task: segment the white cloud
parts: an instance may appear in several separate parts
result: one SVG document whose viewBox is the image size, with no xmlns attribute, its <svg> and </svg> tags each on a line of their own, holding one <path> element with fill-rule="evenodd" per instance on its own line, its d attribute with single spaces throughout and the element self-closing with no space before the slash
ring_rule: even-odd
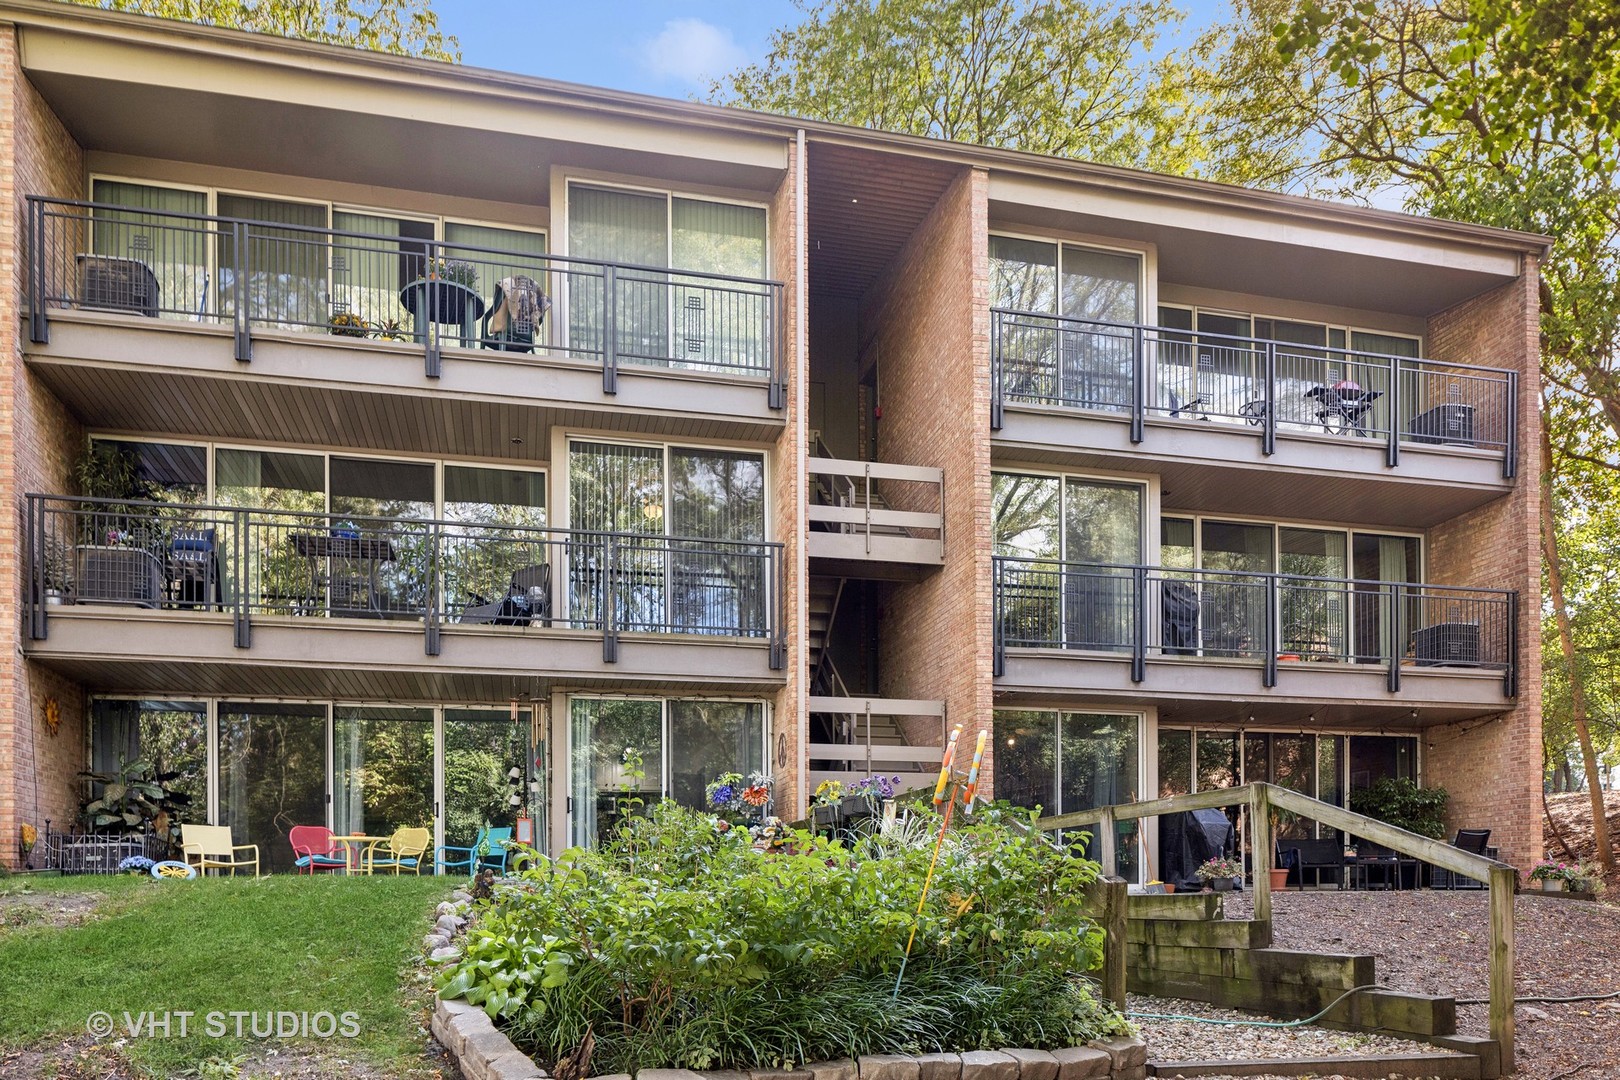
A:
<svg viewBox="0 0 1620 1080">
<path fill-rule="evenodd" d="M 731 31 L 696 18 L 683 18 L 667 21 L 658 36 L 642 41 L 640 48 L 643 61 L 653 76 L 698 86 L 725 74 L 747 62 L 747 53 L 736 43 Z"/>
</svg>

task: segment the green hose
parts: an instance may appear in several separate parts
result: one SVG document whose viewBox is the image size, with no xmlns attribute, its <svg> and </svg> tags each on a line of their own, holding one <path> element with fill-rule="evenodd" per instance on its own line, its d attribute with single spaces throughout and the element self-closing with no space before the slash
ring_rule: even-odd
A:
<svg viewBox="0 0 1620 1080">
<path fill-rule="evenodd" d="M 1173 1014 L 1161 1014 L 1127 1011 L 1126 1016 L 1130 1018 L 1181 1021 L 1230 1026 L 1251 1026 L 1269 1028 L 1290 1028 L 1309 1024 L 1325 1015 L 1341 1002 L 1355 993 L 1372 989 L 1388 989 L 1387 985 L 1374 983 L 1355 987 L 1342 994 L 1319 1012 L 1309 1017 L 1291 1021 L 1230 1020 Z"/>
</svg>

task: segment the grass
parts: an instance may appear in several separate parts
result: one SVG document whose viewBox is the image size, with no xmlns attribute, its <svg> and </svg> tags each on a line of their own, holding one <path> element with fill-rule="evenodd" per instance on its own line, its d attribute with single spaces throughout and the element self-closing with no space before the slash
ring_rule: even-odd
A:
<svg viewBox="0 0 1620 1080">
<path fill-rule="evenodd" d="M 180 1038 L 175 1020 L 169 1038 L 132 1038 L 123 1047 L 131 1062 L 155 1076 L 176 1075 L 248 1052 L 256 1040 L 235 1037 L 234 1020 L 225 1016 L 226 1036 L 213 1039 L 201 1028 L 209 1011 L 357 1013 L 358 1037 L 295 1041 L 305 1049 L 361 1061 L 397 1076 L 426 1072 L 420 1007 L 428 988 L 409 967 L 428 928 L 431 909 L 452 887 L 445 878 L 297 878 L 285 876 L 170 883 L 132 877 L 0 879 L 0 1047 L 15 1048 L 72 1038 L 82 1042 L 91 1013 L 108 1012 L 119 1027 L 144 1012 L 193 1011 L 188 1038 Z"/>
</svg>

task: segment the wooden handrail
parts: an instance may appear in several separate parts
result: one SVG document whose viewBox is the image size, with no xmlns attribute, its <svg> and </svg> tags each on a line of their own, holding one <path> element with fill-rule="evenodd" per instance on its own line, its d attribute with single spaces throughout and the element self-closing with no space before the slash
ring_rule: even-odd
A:
<svg viewBox="0 0 1620 1080">
<path fill-rule="evenodd" d="M 1514 951 L 1513 899 L 1518 885 L 1517 871 L 1511 866 L 1269 783 L 1257 783 L 1040 818 L 1034 823 L 1042 832 L 1098 825 L 1097 848 L 1104 875 L 1116 874 L 1115 825 L 1118 821 L 1134 820 L 1187 811 L 1242 806 L 1249 808 L 1253 843 L 1253 917 L 1270 921 L 1271 911 L 1270 869 L 1272 852 L 1270 811 L 1273 806 L 1461 875 L 1489 883 L 1489 1029 L 1491 1038 L 1498 1043 L 1504 1072 L 1512 1072 L 1514 1057 L 1513 975 Z"/>
</svg>

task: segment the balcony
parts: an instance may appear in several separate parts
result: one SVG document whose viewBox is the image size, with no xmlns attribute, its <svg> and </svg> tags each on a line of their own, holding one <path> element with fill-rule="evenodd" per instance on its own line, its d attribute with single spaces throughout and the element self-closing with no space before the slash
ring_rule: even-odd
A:
<svg viewBox="0 0 1620 1080">
<path fill-rule="evenodd" d="M 1479 487 L 1483 498 L 1497 497 L 1516 473 L 1518 385 L 1516 372 L 1422 359 L 997 309 L 992 312 L 992 424 L 999 441 L 1026 446 L 1082 446 L 1116 455 L 1157 456 L 1166 461 L 1263 465 L 1274 469 L 1323 470 L 1419 479 Z"/>
<path fill-rule="evenodd" d="M 118 667 L 145 662 L 189 667 L 310 664 L 327 672 L 409 670 L 504 686 L 494 698 L 509 697 L 511 676 L 619 681 L 640 678 L 769 686 L 780 683 L 785 660 L 782 545 L 445 521 L 365 519 L 329 514 L 28 495 L 26 528 L 28 652 L 74 671 L 81 665 L 101 680 L 145 677 Z"/>
<path fill-rule="evenodd" d="M 232 379 L 433 398 L 474 397 L 583 406 L 608 414 L 643 409 L 780 428 L 785 400 L 783 289 L 778 282 L 383 235 L 30 196 L 27 204 L 30 363 L 62 368 L 59 380 L 75 392 L 67 367 L 93 362 L 115 380 L 127 371 L 213 381 Z M 309 352 L 310 345 L 341 348 L 342 355 Z"/>
<path fill-rule="evenodd" d="M 805 514 L 809 523 L 808 555 L 814 561 L 812 572 L 829 576 L 895 580 L 916 579 L 943 566 L 944 481 L 942 469 L 822 457 L 810 457 L 808 463 L 810 503 Z"/>
<path fill-rule="evenodd" d="M 1159 695 L 1246 702 L 1274 699 L 1324 703 L 1481 708 L 1497 711 L 1516 694 L 1517 593 L 1414 583 L 1140 566 L 1106 566 L 998 555 L 994 560 L 995 673 L 999 686 L 1034 691 L 1081 686 L 1148 699 Z M 1078 663 L 1091 664 L 1076 680 Z"/>
</svg>

